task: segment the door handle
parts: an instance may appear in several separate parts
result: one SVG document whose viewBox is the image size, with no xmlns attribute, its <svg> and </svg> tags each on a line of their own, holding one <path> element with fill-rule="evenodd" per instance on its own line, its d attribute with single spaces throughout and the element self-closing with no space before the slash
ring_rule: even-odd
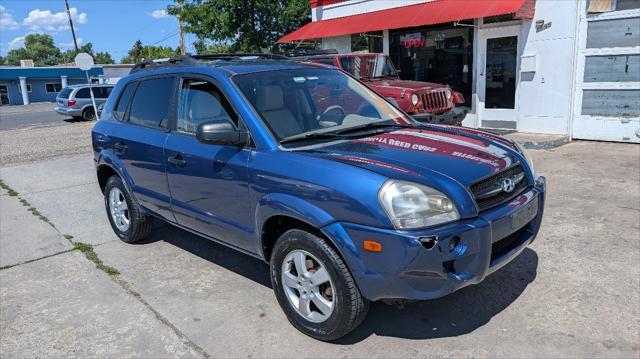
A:
<svg viewBox="0 0 640 359">
<path fill-rule="evenodd" d="M 128 146 L 123 142 L 119 142 L 114 144 L 114 149 L 117 155 L 118 154 L 123 154 L 127 152 Z"/>
<path fill-rule="evenodd" d="M 187 162 L 180 154 L 176 154 L 178 155 L 168 157 L 167 161 L 171 164 L 179 167 L 183 167 L 186 166 Z"/>
</svg>

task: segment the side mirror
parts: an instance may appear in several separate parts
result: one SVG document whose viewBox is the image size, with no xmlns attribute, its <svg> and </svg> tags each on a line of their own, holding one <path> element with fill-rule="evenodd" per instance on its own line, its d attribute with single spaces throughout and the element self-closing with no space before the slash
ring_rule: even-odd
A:
<svg viewBox="0 0 640 359">
<path fill-rule="evenodd" d="M 209 122 L 200 124 L 197 129 L 196 134 L 196 138 L 199 142 L 207 144 L 212 144 L 224 146 L 231 146 L 244 147 L 248 141 L 248 133 L 237 129 L 228 121 L 218 121 L 214 122 Z"/>
</svg>

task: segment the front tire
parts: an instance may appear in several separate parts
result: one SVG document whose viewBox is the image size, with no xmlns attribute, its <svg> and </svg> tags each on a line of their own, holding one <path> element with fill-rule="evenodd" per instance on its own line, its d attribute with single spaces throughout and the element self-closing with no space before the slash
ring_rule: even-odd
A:
<svg viewBox="0 0 640 359">
<path fill-rule="evenodd" d="M 326 240 L 306 231 L 294 229 L 283 234 L 274 246 L 270 262 L 272 285 L 278 302 L 293 326 L 308 336 L 324 341 L 331 341 L 342 337 L 360 325 L 369 309 L 369 303 L 361 294 L 345 263 L 333 248 L 327 244 Z"/>
<path fill-rule="evenodd" d="M 119 176 L 111 176 L 105 185 L 104 194 L 105 205 L 108 217 L 113 230 L 120 239 L 127 243 L 132 243 L 143 239 L 150 234 L 152 226 L 153 218 L 143 213 L 142 209 L 137 202 L 131 195 L 122 181 Z"/>
</svg>

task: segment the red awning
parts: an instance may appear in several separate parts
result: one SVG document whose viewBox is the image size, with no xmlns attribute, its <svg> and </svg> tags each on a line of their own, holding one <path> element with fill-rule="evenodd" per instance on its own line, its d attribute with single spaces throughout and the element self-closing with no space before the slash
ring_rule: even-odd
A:
<svg viewBox="0 0 640 359">
<path fill-rule="evenodd" d="M 277 41 L 281 43 L 367 32 L 437 24 L 514 13 L 518 12 L 527 0 L 436 0 L 428 2 L 367 13 L 319 21 L 310 23 L 291 33 L 286 35 Z"/>
</svg>

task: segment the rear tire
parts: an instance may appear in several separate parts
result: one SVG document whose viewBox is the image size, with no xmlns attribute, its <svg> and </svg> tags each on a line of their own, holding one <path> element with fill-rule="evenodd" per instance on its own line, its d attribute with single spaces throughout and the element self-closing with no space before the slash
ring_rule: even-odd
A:
<svg viewBox="0 0 640 359">
<path fill-rule="evenodd" d="M 96 119 L 95 112 L 92 106 L 84 109 L 82 113 L 82 119 L 84 119 L 86 121 L 93 121 Z"/>
<path fill-rule="evenodd" d="M 143 239 L 149 235 L 151 231 L 153 222 L 153 217 L 144 214 L 137 201 L 131 195 L 119 176 L 112 176 L 108 180 L 105 186 L 104 193 L 105 206 L 109 220 L 113 230 L 120 239 L 127 243 L 132 243 Z"/>
<path fill-rule="evenodd" d="M 349 333 L 362 323 L 369 309 L 369 301 L 363 298 L 354 280 L 345 263 L 333 248 L 322 238 L 303 230 L 294 229 L 286 232 L 278 240 L 273 249 L 270 263 L 271 281 L 277 299 L 291 324 L 304 334 L 323 341 L 330 341 L 338 339 Z M 303 275 L 298 274 L 301 263 Z M 321 272 L 323 279 L 319 279 Z"/>
</svg>

